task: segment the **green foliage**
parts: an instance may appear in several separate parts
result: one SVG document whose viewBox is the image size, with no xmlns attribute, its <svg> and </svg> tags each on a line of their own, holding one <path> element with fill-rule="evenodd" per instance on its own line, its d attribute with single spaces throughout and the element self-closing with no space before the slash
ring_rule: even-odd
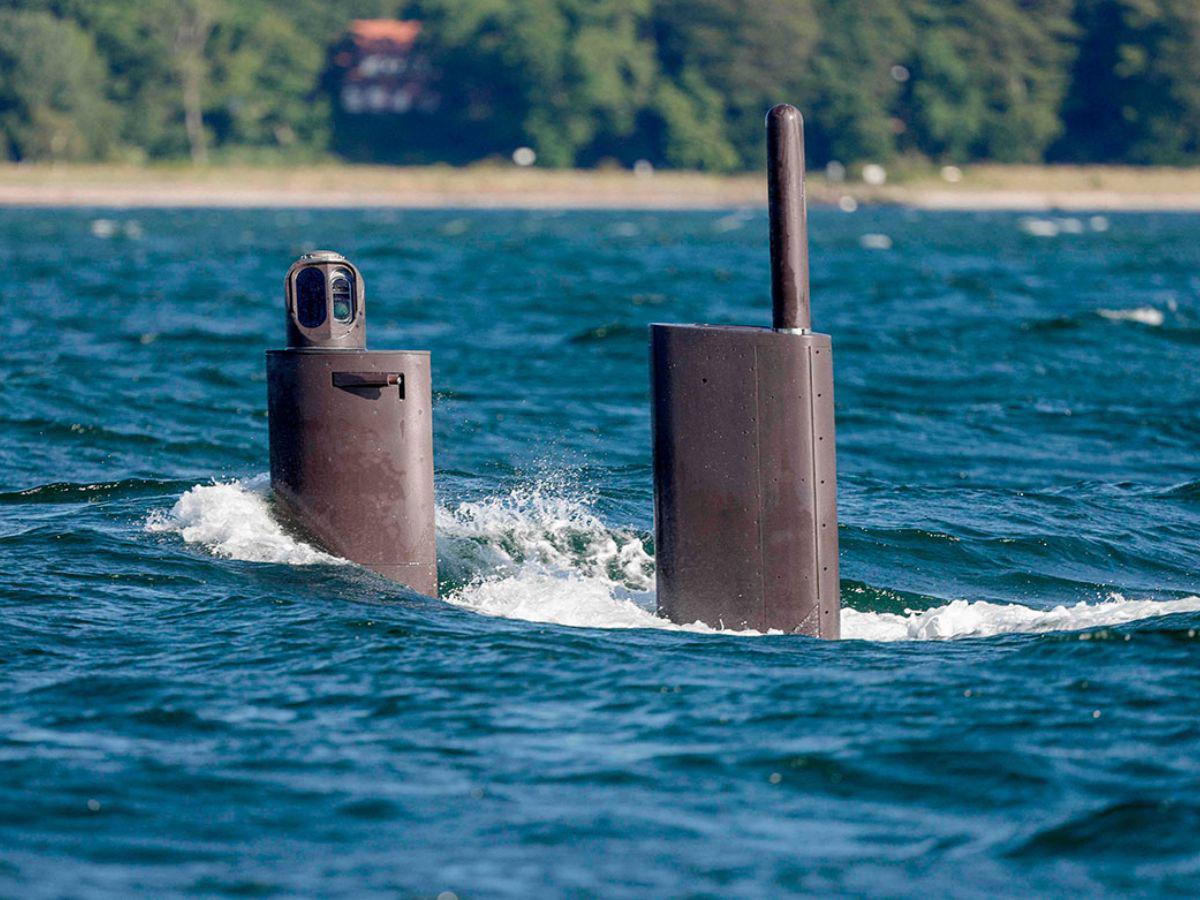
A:
<svg viewBox="0 0 1200 900">
<path fill-rule="evenodd" d="M 324 47 L 304 34 L 295 24 L 277 10 L 243 4 L 214 31 L 210 53 L 211 96 L 206 105 L 206 119 L 210 121 L 221 145 L 243 147 L 279 146 L 286 149 L 298 146 L 322 146 L 327 139 L 329 100 L 315 91 L 316 83 L 325 64 Z"/>
<path fill-rule="evenodd" d="M 1063 115 L 1068 135 L 1051 151 L 1054 158 L 1087 161 L 1125 160 L 1137 163 L 1195 164 L 1200 158 L 1200 4 L 1194 0 L 1079 0 L 1074 18 L 1082 36 Z"/>
<path fill-rule="evenodd" d="M 640 111 L 648 106 L 658 74 L 654 44 L 645 36 L 649 0 L 528 0 L 519 4 L 495 0 L 430 0 L 420 8 L 425 25 L 423 41 L 443 76 L 440 84 L 444 114 L 456 123 L 459 134 L 479 138 L 478 156 L 508 152 L 524 143 L 535 147 L 542 162 L 554 166 L 574 165 L 604 142 L 616 143 L 634 134 Z"/>
<path fill-rule="evenodd" d="M 1062 130 L 1059 112 L 1066 86 L 1065 70 L 1070 58 L 1070 0 L 950 0 L 940 3 L 923 2 L 913 10 L 912 21 L 919 38 L 913 48 L 905 100 L 907 135 L 902 144 L 942 159 L 992 159 L 1005 162 L 1037 161 Z"/>
<path fill-rule="evenodd" d="M 102 96 L 107 73 L 91 39 L 77 24 L 59 19 L 46 12 L 27 11 L 23 12 L 0 12 L 0 138 L 13 159 L 71 160 L 106 156 L 112 149 L 117 110 Z"/>
<path fill-rule="evenodd" d="M 658 110 L 666 123 L 672 161 L 691 158 L 693 165 L 723 169 L 755 165 L 764 152 L 762 114 L 781 97 L 796 97 L 817 39 L 818 25 L 812 0 L 658 0 L 653 21 L 669 89 L 657 99 L 668 106 Z M 683 120 L 686 114 L 678 93 L 705 122 L 692 125 Z M 708 146 L 683 148 L 682 143 L 702 142 Z"/>
<path fill-rule="evenodd" d="M 808 114 L 810 155 L 818 161 L 836 159 L 846 162 L 889 159 L 895 152 L 899 124 L 893 115 L 900 85 L 892 74 L 893 67 L 902 63 L 914 41 L 912 22 L 895 0 L 821 0 L 817 11 L 822 25 L 822 37 L 807 79 L 808 91 L 797 102 Z"/>
<path fill-rule="evenodd" d="M 286 153 L 309 153 L 324 146 L 329 115 L 328 100 L 316 90 L 324 66 L 328 32 L 312 31 L 295 12 L 306 4 L 271 3 L 260 0 L 36 0 L 26 0 L 18 6 L 45 10 L 10 14 L 60 16 L 62 26 L 84 35 L 103 59 L 87 87 L 78 91 L 83 106 L 120 111 L 112 138 L 132 154 L 156 158 L 205 157 L 210 146 L 218 150 L 270 147 Z M 47 57 L 40 66 L 60 69 Z M 93 147 L 80 156 L 100 155 Z"/>
<path fill-rule="evenodd" d="M 685 68 L 673 79 L 661 79 L 653 101 L 653 110 L 658 126 L 656 130 L 661 144 L 661 156 L 668 164 L 684 168 L 715 170 L 734 169 L 740 162 L 739 154 L 727 137 L 725 106 L 719 93 L 708 85 L 695 69 Z"/>
<path fill-rule="evenodd" d="M 764 110 L 782 98 L 798 104 L 806 115 L 809 157 L 814 163 L 884 161 L 900 155 L 951 162 L 1064 160 L 1186 164 L 1200 162 L 1200 2 L 1191 0 L 324 0 L 0 0 L 0 151 L 12 159 L 183 158 L 303 158 L 333 151 L 361 160 L 467 162 L 533 147 L 542 166 L 591 165 L 611 160 L 714 170 L 750 169 L 761 165 Z M 351 116 L 339 111 L 331 59 L 351 18 L 420 18 L 420 50 L 433 64 L 439 109 L 400 116 Z"/>
</svg>

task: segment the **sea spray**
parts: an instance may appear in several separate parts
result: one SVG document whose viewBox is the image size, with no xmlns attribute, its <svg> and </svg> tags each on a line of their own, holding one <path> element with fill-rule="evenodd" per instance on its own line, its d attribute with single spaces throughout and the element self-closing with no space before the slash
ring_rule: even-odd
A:
<svg viewBox="0 0 1200 900">
<path fill-rule="evenodd" d="M 186 543 L 199 545 L 217 557 L 247 561 L 296 565 L 330 564 L 343 565 L 345 561 L 319 550 L 290 534 L 271 513 L 269 479 L 265 474 L 241 481 L 219 482 L 195 486 L 183 494 L 169 510 L 158 510 L 150 514 L 145 527 L 149 533 L 177 533 Z"/>
<path fill-rule="evenodd" d="M 562 489 L 544 482 L 531 487 L 519 487 L 504 495 L 439 508 L 437 520 L 440 565 L 453 586 L 445 596 L 448 602 L 488 615 L 573 626 L 611 628 L 655 628 L 671 626 L 653 613 L 654 558 L 646 551 L 646 536 L 627 528 L 609 528 L 588 508 L 586 498 L 556 492 Z"/>
<path fill-rule="evenodd" d="M 654 615 L 653 558 L 647 549 L 647 536 L 631 528 L 607 526 L 588 506 L 586 498 L 556 492 L 562 489 L 544 483 L 515 489 L 506 494 L 439 507 L 437 514 L 439 558 L 447 602 L 485 615 L 566 626 L 613 629 L 647 628 L 712 633 L 702 624 L 678 626 Z M 1037 609 L 1023 605 L 961 600 L 898 614 L 846 608 L 842 611 L 842 639 L 874 641 L 938 640 L 1109 627 L 1170 614 L 1200 612 L 1200 596 L 1171 600 L 1136 600 L 1115 594 L 1102 601 Z M 291 565 L 346 564 L 290 535 L 271 514 L 266 475 L 245 480 L 198 485 L 185 492 L 170 509 L 152 513 L 145 526 L 150 533 L 172 533 L 220 558 Z"/>
<path fill-rule="evenodd" d="M 482 575 L 496 575 L 531 567 L 549 572 L 598 578 L 631 592 L 651 592 L 654 581 L 654 559 L 646 550 L 647 536 L 629 528 L 608 528 L 588 506 L 588 498 L 564 492 L 563 488 L 543 482 L 531 487 L 519 487 L 503 495 L 438 508 L 437 521 L 440 563 L 452 581 L 466 582 Z"/>
</svg>

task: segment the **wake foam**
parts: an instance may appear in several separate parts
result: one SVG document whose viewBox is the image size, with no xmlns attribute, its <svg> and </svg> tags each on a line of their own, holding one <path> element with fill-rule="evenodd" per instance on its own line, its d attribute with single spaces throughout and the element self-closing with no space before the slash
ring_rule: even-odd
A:
<svg viewBox="0 0 1200 900">
<path fill-rule="evenodd" d="M 485 615 L 567 626 L 614 629 L 642 628 L 713 633 L 705 624 L 677 625 L 654 615 L 654 559 L 647 550 L 648 536 L 628 528 L 606 526 L 589 507 L 588 498 L 567 496 L 558 489 L 540 486 L 437 509 L 438 557 L 446 602 Z M 842 609 L 842 639 L 877 641 L 934 640 L 1101 628 L 1169 614 L 1200 612 L 1200 597 L 1163 601 L 1126 599 L 1116 595 L 1104 601 L 1043 610 L 1020 605 L 961 600 L 901 614 Z M 266 475 L 244 481 L 199 485 L 185 492 L 170 510 L 153 512 L 146 523 L 146 531 L 173 534 L 222 558 L 295 565 L 346 563 L 289 535 L 271 515 Z"/>
<path fill-rule="evenodd" d="M 346 561 L 323 552 L 288 534 L 271 513 L 269 505 L 269 479 L 265 474 L 247 480 L 199 485 L 190 489 L 179 498 L 170 510 L 152 512 L 144 526 L 149 533 L 176 533 L 187 543 L 200 545 L 215 556 L 246 561 L 295 565 L 342 564 Z"/>
<path fill-rule="evenodd" d="M 994 636 L 1008 634 L 1082 630 L 1119 625 L 1163 615 L 1200 611 L 1200 597 L 1161 601 L 1149 600 L 1128 600 L 1115 594 L 1110 599 L 1092 604 L 1081 602 L 1071 606 L 1058 606 L 1048 610 L 1040 610 L 1017 604 L 999 604 L 983 601 L 971 602 L 957 599 L 946 605 L 923 610 L 910 610 L 903 614 L 865 612 L 849 609 L 842 610 L 842 637 L 875 641 L 928 640 Z"/>
<path fill-rule="evenodd" d="M 488 615 L 581 627 L 630 628 L 676 627 L 653 614 L 654 559 L 645 548 L 645 536 L 627 528 L 608 528 L 588 507 L 586 498 L 568 496 L 541 485 L 517 489 L 506 495 L 437 509 L 439 565 L 443 576 L 458 585 L 444 597 L 448 602 Z"/>
</svg>

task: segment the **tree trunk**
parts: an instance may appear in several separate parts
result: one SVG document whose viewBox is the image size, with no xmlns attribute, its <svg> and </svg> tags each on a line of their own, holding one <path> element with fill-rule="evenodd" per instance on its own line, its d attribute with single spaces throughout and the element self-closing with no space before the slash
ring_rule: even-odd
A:
<svg viewBox="0 0 1200 900">
<path fill-rule="evenodd" d="M 202 116 L 202 99 L 198 74 L 193 70 L 185 73 L 183 88 L 183 101 L 185 117 L 185 126 L 190 148 L 190 152 L 193 163 L 199 165 L 207 163 L 207 145 Z"/>
<path fill-rule="evenodd" d="M 203 120 L 203 87 L 206 71 L 205 48 L 212 31 L 212 25 L 206 4 L 201 0 L 184 3 L 175 41 L 176 66 L 181 84 L 185 127 L 192 161 L 197 165 L 203 165 L 208 161 L 207 140 Z"/>
</svg>

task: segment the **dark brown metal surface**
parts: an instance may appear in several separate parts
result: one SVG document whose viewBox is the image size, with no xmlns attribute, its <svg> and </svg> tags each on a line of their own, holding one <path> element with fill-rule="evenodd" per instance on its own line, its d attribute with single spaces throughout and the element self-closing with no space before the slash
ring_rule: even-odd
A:
<svg viewBox="0 0 1200 900">
<path fill-rule="evenodd" d="M 811 327 L 807 224 L 804 173 L 803 119 L 795 106 L 780 104 L 771 109 L 767 116 L 769 218 L 770 222 L 771 284 L 773 312 L 773 327 L 777 329 L 807 329 Z"/>
<path fill-rule="evenodd" d="M 271 482 L 277 499 L 293 523 L 322 547 L 431 597 L 437 595 L 430 361 L 428 352 L 334 351 L 287 349 L 267 352 Z"/>
<path fill-rule="evenodd" d="M 773 329 L 692 325 L 651 325 L 651 351 L 658 609 L 661 614 L 678 623 L 702 622 L 716 628 L 774 630 L 837 639 L 840 621 L 832 358 L 829 336 L 811 333 L 802 118 L 796 108 L 783 103 L 767 113 Z"/>
<path fill-rule="evenodd" d="M 769 630 L 837 639 L 840 633 L 836 485 L 830 340 L 827 335 L 782 333 L 767 329 L 654 324 L 651 335 L 657 577 L 659 613 L 678 623 L 702 622 L 717 628 Z"/>
<path fill-rule="evenodd" d="M 334 251 L 315 251 L 295 261 L 285 280 L 288 349 L 267 352 L 271 484 L 280 508 L 294 526 L 321 547 L 427 595 L 437 596 L 430 359 L 426 351 L 366 351 L 365 291 L 361 274 L 347 259 Z"/>
</svg>

